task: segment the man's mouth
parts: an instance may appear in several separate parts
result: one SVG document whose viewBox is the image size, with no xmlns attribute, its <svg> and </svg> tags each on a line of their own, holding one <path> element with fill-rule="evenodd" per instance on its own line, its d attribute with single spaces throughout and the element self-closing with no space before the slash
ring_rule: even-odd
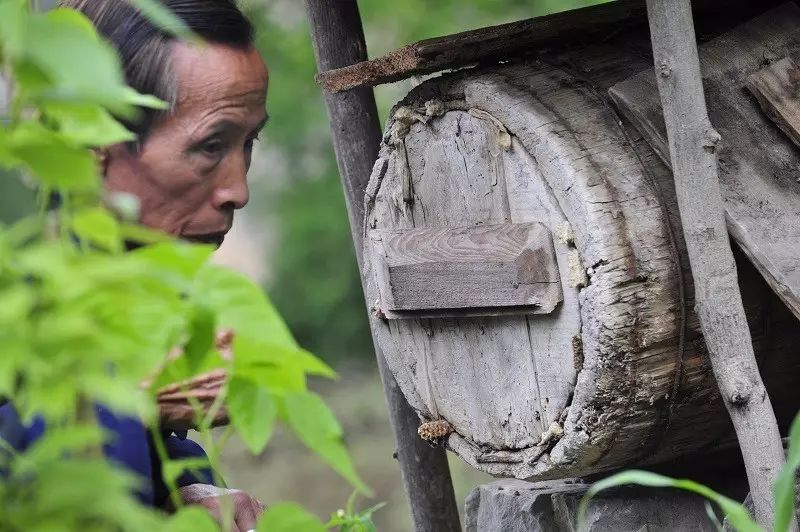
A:
<svg viewBox="0 0 800 532">
<path fill-rule="evenodd" d="M 218 248 L 220 247 L 224 240 L 227 231 L 226 231 L 212 233 L 191 235 L 182 235 L 183 239 L 193 243 L 207 244 L 211 244 Z"/>
</svg>

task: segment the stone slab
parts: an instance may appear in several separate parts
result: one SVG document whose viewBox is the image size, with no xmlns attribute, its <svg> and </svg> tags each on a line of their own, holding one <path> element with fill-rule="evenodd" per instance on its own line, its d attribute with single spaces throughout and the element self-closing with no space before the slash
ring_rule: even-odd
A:
<svg viewBox="0 0 800 532">
<path fill-rule="evenodd" d="M 513 479 L 504 479 L 474 488 L 467 497 L 465 510 L 466 532 L 575 532 L 577 507 L 588 485 L 579 480 L 563 480 L 532 483 Z M 626 487 L 609 490 L 596 496 L 588 506 L 586 523 L 583 532 L 711 532 L 717 530 L 706 514 L 704 498 L 679 490 Z"/>
</svg>

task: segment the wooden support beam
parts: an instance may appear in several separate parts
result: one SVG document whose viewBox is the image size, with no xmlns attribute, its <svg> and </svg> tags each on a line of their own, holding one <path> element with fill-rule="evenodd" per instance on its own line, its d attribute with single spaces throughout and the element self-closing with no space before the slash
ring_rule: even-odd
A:
<svg viewBox="0 0 800 532">
<path fill-rule="evenodd" d="M 710 361 L 724 401 L 735 428 L 744 460 L 753 500 L 756 520 L 767 530 L 771 529 L 774 516 L 772 485 L 785 460 L 773 408 L 759 372 L 737 282 L 737 273 L 728 237 L 718 176 L 717 149 L 720 138 L 708 118 L 700 71 L 690 0 L 647 0 L 647 5 L 655 68 L 667 132 L 677 199 L 694 282 L 697 312 L 709 352 Z"/>
<path fill-rule="evenodd" d="M 644 20 L 645 8 L 642 0 L 618 0 L 613 2 L 435 38 L 419 41 L 372 60 L 366 60 L 350 65 L 321 70 L 316 79 L 327 92 L 338 92 L 366 85 L 372 86 L 404 79 L 412 76 L 467 66 L 475 63 L 506 58 L 515 54 L 539 50 L 556 45 L 560 47 L 570 43 L 589 42 L 618 31 L 624 22 Z"/>
<path fill-rule="evenodd" d="M 788 56 L 767 66 L 748 77 L 747 87 L 756 98 L 764 111 L 773 121 L 795 144 L 800 148 L 800 99 L 798 99 L 798 80 L 800 80 L 800 58 Z"/>
<path fill-rule="evenodd" d="M 376 356 L 384 388 L 391 421 L 395 434 L 398 458 L 416 532 L 459 532 L 461 527 L 447 459 L 443 448 L 432 448 L 418 437 L 419 418 L 403 396 L 380 351 L 376 345 Z M 363 213 L 364 191 L 377 155 L 382 134 L 373 93 L 368 87 L 345 93 L 325 95 L 336 156 L 344 191 L 353 240 L 360 269 L 362 263 Z M 305 0 L 318 70 L 323 71 L 343 67 L 365 60 L 367 55 L 361 20 L 356 0 Z"/>
</svg>

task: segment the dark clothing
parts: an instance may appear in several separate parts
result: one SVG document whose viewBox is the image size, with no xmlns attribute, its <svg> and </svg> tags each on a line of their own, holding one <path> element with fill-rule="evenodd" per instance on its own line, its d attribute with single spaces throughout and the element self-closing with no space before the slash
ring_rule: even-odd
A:
<svg viewBox="0 0 800 532">
<path fill-rule="evenodd" d="M 143 479 L 142 487 L 136 492 L 136 496 L 145 504 L 161 507 L 166 501 L 169 492 L 161 479 L 161 462 L 152 442 L 151 436 L 141 422 L 133 418 L 117 416 L 99 405 L 96 410 L 98 423 L 112 435 L 109 441 L 104 447 L 106 457 Z M 22 424 L 16 411 L 10 403 L 0 406 L 0 437 L 18 451 L 22 452 L 43 435 L 45 428 L 44 423 L 39 419 L 27 427 Z M 203 449 L 196 443 L 186 438 L 186 434 L 174 435 L 170 433 L 163 436 L 167 453 L 170 459 L 195 458 L 206 458 Z M 195 483 L 213 484 L 211 469 L 205 468 L 193 473 L 185 472 L 176 480 L 179 487 Z"/>
</svg>

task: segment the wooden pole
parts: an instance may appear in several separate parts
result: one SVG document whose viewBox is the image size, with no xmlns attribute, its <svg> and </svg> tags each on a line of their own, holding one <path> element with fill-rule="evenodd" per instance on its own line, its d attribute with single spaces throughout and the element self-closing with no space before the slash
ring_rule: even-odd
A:
<svg viewBox="0 0 800 532">
<path fill-rule="evenodd" d="M 396 441 L 398 458 L 416 532 L 455 532 L 461 530 L 460 522 L 447 459 L 443 448 L 432 448 L 418 437 L 419 418 L 404 397 L 386 364 L 382 353 L 376 344 L 376 356 Z M 365 189 L 376 157 L 382 134 L 372 88 L 359 88 L 354 90 L 325 96 L 337 161 L 344 190 L 351 230 L 359 267 L 362 263 L 363 202 Z M 305 0 L 318 71 L 321 72 L 350 65 L 367 59 L 366 47 L 361 20 L 356 0 Z"/>
<path fill-rule="evenodd" d="M 735 428 L 744 460 L 753 501 L 756 521 L 767 530 L 771 530 L 774 516 L 772 486 L 785 460 L 774 412 L 759 372 L 737 282 L 737 272 L 730 246 L 718 176 L 717 147 L 720 138 L 708 118 L 700 71 L 690 0 L 647 0 L 647 6 L 655 68 L 667 132 L 679 210 L 695 287 L 696 309 L 707 346 L 712 367 L 725 404 Z"/>
</svg>

